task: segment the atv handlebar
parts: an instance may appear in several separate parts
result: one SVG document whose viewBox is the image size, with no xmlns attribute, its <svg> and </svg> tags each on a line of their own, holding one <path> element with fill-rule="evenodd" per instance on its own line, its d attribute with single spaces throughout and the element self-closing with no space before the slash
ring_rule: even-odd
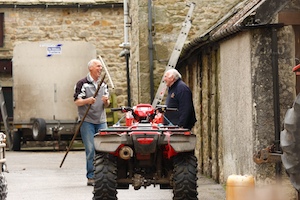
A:
<svg viewBox="0 0 300 200">
<path fill-rule="evenodd" d="M 155 111 L 157 111 L 161 113 L 163 113 L 167 111 L 178 111 L 178 109 L 176 108 L 170 108 L 165 105 L 158 105 L 157 107 L 156 105 Z M 112 113 L 113 112 L 118 111 L 126 112 L 135 110 L 133 109 L 135 108 L 122 106 L 118 108 L 111 108 Z"/>
<path fill-rule="evenodd" d="M 176 108 L 169 108 L 165 105 L 159 105 L 154 108 L 149 104 L 138 104 L 138 105 L 131 107 L 122 106 L 118 108 L 111 108 L 112 112 L 116 111 L 120 111 L 123 113 L 127 113 L 120 119 L 122 120 L 125 116 L 126 120 L 126 125 L 129 126 L 132 124 L 132 119 L 136 122 L 151 122 L 155 121 L 157 123 L 163 123 L 164 118 L 167 119 L 165 118 L 163 113 L 165 113 L 168 111 L 178 111 L 178 109 Z"/>
<path fill-rule="evenodd" d="M 178 111 L 178 109 L 176 108 L 171 108 L 164 106 L 157 106 L 156 109 L 158 112 L 163 113 L 167 111 Z"/>
<path fill-rule="evenodd" d="M 134 109 L 130 107 L 126 107 L 122 106 L 123 107 L 115 108 L 111 108 L 112 113 L 113 112 L 115 111 L 119 111 L 126 112 L 131 111 Z"/>
</svg>

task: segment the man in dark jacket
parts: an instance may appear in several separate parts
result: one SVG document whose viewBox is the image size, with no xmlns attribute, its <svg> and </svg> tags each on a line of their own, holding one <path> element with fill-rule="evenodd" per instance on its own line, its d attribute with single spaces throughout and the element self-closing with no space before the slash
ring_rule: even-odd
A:
<svg viewBox="0 0 300 200">
<path fill-rule="evenodd" d="M 173 125 L 177 125 L 182 128 L 186 128 L 191 129 L 194 125 L 196 121 L 195 109 L 193 104 L 192 93 L 190 89 L 181 79 L 181 74 L 175 69 L 170 69 L 164 74 L 164 79 L 165 83 L 168 88 L 168 95 L 166 100 L 166 104 L 168 108 L 177 108 L 179 111 L 166 111 L 165 116 L 168 120 L 165 119 L 164 124 L 169 124 L 169 120 Z"/>
</svg>

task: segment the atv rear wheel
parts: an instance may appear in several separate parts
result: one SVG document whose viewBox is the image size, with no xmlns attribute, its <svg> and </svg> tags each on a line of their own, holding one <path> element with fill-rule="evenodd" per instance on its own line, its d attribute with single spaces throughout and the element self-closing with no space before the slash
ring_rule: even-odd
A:
<svg viewBox="0 0 300 200">
<path fill-rule="evenodd" d="M 198 196 L 197 187 L 197 159 L 194 155 L 192 151 L 188 153 L 182 153 L 177 155 L 174 159 L 174 167 L 173 188 L 173 200 L 197 200 L 197 194 Z"/>
<path fill-rule="evenodd" d="M 98 153 L 95 155 L 94 162 L 94 174 L 95 182 L 93 194 L 94 194 L 93 200 L 117 200 L 117 174 L 116 159 L 111 154 L 107 153 Z"/>
</svg>

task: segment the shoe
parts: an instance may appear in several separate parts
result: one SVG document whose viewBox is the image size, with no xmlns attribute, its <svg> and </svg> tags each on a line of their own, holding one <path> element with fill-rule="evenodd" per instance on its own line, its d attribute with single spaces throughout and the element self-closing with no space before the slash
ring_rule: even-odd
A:
<svg viewBox="0 0 300 200">
<path fill-rule="evenodd" d="M 95 180 L 93 179 L 88 178 L 87 182 L 87 186 L 94 186 L 95 184 Z"/>
</svg>

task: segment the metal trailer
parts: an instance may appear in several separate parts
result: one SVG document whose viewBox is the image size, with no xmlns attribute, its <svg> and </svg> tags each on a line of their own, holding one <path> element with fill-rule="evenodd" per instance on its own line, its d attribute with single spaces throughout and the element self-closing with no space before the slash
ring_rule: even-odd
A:
<svg viewBox="0 0 300 200">
<path fill-rule="evenodd" d="M 96 58 L 96 49 L 92 44 L 80 41 L 44 41 L 42 42 L 28 42 L 17 44 L 14 49 L 12 62 L 13 66 L 13 118 L 12 149 L 17 151 L 21 149 L 21 143 L 27 141 L 68 140 L 74 135 L 77 123 L 77 109 L 73 101 L 73 97 L 74 87 L 77 81 L 87 75 L 88 71 L 87 66 L 87 62 L 91 59 Z"/>
</svg>

